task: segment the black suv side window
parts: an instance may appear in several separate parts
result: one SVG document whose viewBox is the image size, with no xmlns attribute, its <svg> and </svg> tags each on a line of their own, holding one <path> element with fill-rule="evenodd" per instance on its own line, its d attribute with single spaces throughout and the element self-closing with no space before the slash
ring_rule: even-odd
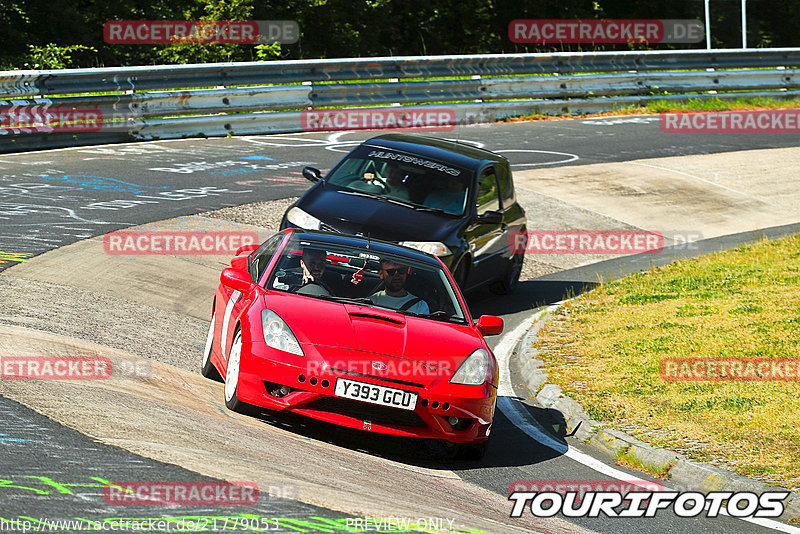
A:
<svg viewBox="0 0 800 534">
<path fill-rule="evenodd" d="M 476 204 L 478 216 L 488 211 L 495 211 L 500 209 L 497 181 L 495 170 L 491 167 L 482 171 L 478 181 L 478 185 L 476 193 Z"/>
<path fill-rule="evenodd" d="M 282 233 L 274 236 L 262 244 L 253 254 L 249 269 L 252 279 L 256 284 L 263 274 L 270 260 L 277 249 L 284 235 Z"/>
<path fill-rule="evenodd" d="M 514 189 L 510 171 L 508 167 L 504 165 L 498 165 L 496 168 L 500 191 L 500 195 L 502 199 L 504 208 L 512 205 L 515 201 Z"/>
</svg>

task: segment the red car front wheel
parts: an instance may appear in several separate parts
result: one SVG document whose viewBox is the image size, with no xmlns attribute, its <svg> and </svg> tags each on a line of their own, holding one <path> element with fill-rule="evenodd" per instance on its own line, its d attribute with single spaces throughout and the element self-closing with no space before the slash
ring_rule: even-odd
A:
<svg viewBox="0 0 800 534">
<path fill-rule="evenodd" d="M 201 374 L 206 378 L 220 382 L 222 382 L 221 376 L 211 361 L 211 356 L 214 338 L 215 320 L 215 314 L 212 314 L 211 323 L 208 332 L 207 339 L 204 350 L 203 358 L 201 366 Z"/>
<path fill-rule="evenodd" d="M 224 390 L 226 407 L 235 412 L 241 412 L 246 405 L 237 399 L 237 393 L 241 358 L 242 344 L 242 338 L 241 331 L 237 330 L 234 337 L 227 365 Z"/>
</svg>

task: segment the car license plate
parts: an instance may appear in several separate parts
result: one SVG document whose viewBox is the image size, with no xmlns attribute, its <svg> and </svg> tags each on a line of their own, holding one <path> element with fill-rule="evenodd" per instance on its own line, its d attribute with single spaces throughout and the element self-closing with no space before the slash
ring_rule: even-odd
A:
<svg viewBox="0 0 800 534">
<path fill-rule="evenodd" d="M 394 388 L 354 381 L 346 379 L 338 378 L 336 382 L 334 392 L 335 396 L 351 399 L 358 400 L 369 403 L 409 410 L 415 410 L 418 395 L 417 393 Z"/>
</svg>

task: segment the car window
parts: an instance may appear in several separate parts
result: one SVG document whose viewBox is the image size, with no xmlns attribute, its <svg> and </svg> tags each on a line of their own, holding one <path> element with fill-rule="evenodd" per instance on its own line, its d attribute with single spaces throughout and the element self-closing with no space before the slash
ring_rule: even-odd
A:
<svg viewBox="0 0 800 534">
<path fill-rule="evenodd" d="M 281 233 L 270 238 L 261 245 L 253 254 L 249 263 L 250 267 L 250 272 L 252 280 L 257 283 L 260 279 L 279 245 L 284 235 Z"/>
<path fill-rule="evenodd" d="M 325 182 L 345 191 L 352 191 L 368 194 L 377 198 L 415 206 L 437 209 L 453 215 L 463 214 L 470 191 L 469 185 L 474 175 L 465 169 L 446 163 L 390 149 L 361 146 L 350 153 L 330 174 Z"/>
<path fill-rule="evenodd" d="M 503 207 L 505 208 L 514 203 L 515 201 L 514 189 L 509 168 L 504 165 L 499 165 L 495 168 L 497 175 Z"/>
<path fill-rule="evenodd" d="M 476 202 L 477 212 L 479 215 L 488 211 L 499 210 L 500 206 L 498 194 L 497 178 L 493 168 L 488 168 L 483 171 L 479 179 L 476 195 Z"/>
<path fill-rule="evenodd" d="M 377 253 L 370 249 L 319 242 L 306 235 L 293 237 L 287 244 L 265 286 L 268 289 L 302 295 L 309 297 L 390 310 L 403 314 L 462 324 L 466 322 L 466 315 L 442 266 L 428 264 L 400 254 Z"/>
</svg>

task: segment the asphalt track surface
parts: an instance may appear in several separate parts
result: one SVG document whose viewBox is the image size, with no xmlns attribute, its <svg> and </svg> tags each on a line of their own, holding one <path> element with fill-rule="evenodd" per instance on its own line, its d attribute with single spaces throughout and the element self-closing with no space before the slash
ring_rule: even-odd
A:
<svg viewBox="0 0 800 534">
<path fill-rule="evenodd" d="M 6 486 L 0 501 L 0 520 L 9 521 L 20 518 L 30 518 L 33 529 L 36 523 L 89 519 L 98 523 L 108 519 L 136 521 L 141 521 L 140 532 L 149 532 L 145 518 L 153 521 L 154 532 L 167 530 L 162 522 L 170 522 L 176 530 L 182 524 L 167 518 L 183 518 L 199 526 L 223 526 L 226 521 L 231 528 L 239 517 L 268 530 L 298 527 L 316 517 L 335 520 L 347 517 L 343 514 L 291 500 L 291 489 L 277 486 L 261 494 L 257 504 L 244 506 L 238 505 L 195 506 L 191 505 L 158 507 L 158 513 L 153 513 L 153 506 L 143 504 L 122 506 L 106 500 L 104 489 L 105 483 L 144 480 L 187 482 L 210 482 L 214 480 L 176 466 L 131 454 L 123 449 L 103 444 L 65 427 L 9 399 L 0 398 L 4 432 L 0 436 L 2 455 L 2 475 L 0 485 Z M 83 522 L 65 530 L 71 532 L 84 532 L 89 523 Z M 0 527 L 1 532 L 22 531 L 9 524 Z"/>
<path fill-rule="evenodd" d="M 299 195 L 310 186 L 299 172 L 305 164 L 327 170 L 360 141 L 376 134 L 357 133 L 277 135 L 153 142 L 64 149 L 0 156 L 0 233 L 1 269 L 14 264 L 14 254 L 37 254 L 78 240 L 135 225 L 221 207 Z M 669 134 L 661 131 L 656 116 L 647 116 L 483 125 L 457 128 L 453 131 L 436 135 L 479 143 L 508 157 L 517 170 L 756 149 L 796 146 L 797 140 L 794 134 Z"/>
<path fill-rule="evenodd" d="M 299 171 L 305 164 L 328 169 L 354 145 L 375 133 L 355 133 L 260 136 L 241 138 L 171 141 L 78 148 L 0 156 L 0 249 L 0 269 L 14 265 L 15 254 L 34 255 L 92 236 L 148 222 L 258 201 L 297 196 L 310 187 Z M 482 144 L 487 148 L 505 153 L 517 170 L 675 156 L 797 146 L 799 140 L 790 134 L 716 134 L 666 134 L 660 131 L 657 117 L 603 118 L 473 126 L 438 135 Z M 144 471 L 155 469 L 162 480 L 203 480 L 202 476 L 134 455 L 120 448 L 99 444 L 1 396 L 3 418 L 0 422 L 0 471 L 15 484 L 0 483 L 0 517 L 104 517 L 121 514 L 115 509 L 89 509 L 78 491 L 60 494 L 58 499 L 30 499 L 31 491 L 9 486 L 35 487 L 32 478 L 24 485 L 20 477 L 37 475 L 77 484 L 88 476 L 142 480 Z M 614 477 L 568 457 L 531 437 L 538 431 L 514 424 L 498 409 L 492 444 L 484 461 L 450 466 L 462 479 L 506 496 L 511 480 L 607 480 Z M 494 349 L 504 353 L 514 348 L 510 335 L 531 319 L 535 306 L 560 300 L 566 289 L 590 285 L 598 271 L 630 272 L 649 267 L 649 257 L 639 261 L 627 258 L 559 273 L 522 284 L 519 294 L 508 300 L 481 293 L 470 297 L 472 314 L 489 313 L 504 316 L 506 335 L 490 341 Z M 656 519 L 569 519 L 574 525 L 598 532 L 769 532 L 773 529 L 736 519 L 681 519 L 666 511 Z M 272 499 L 258 513 L 267 517 L 343 517 L 337 513 L 287 499 Z M 553 438 L 619 472 L 618 476 L 651 480 L 646 475 L 613 465 L 577 441 L 554 434 Z M 526 411 L 533 427 L 546 428 L 558 423 L 557 414 L 519 401 L 515 408 Z M 313 438 L 331 441 L 345 447 L 364 446 L 323 426 L 318 430 L 308 431 Z M 661 255 L 661 261 L 716 249 L 709 243 L 692 252 L 681 250 Z M 367 445 L 375 454 L 398 459 L 395 453 L 378 442 Z M 725 246 L 755 239 L 756 233 L 725 238 Z M 91 451 L 91 461 L 109 469 L 87 470 L 87 451 Z M 774 230 L 776 235 L 798 231 L 793 227 Z M 421 460 L 400 455 L 399 459 L 414 465 Z M 209 514 L 225 515 L 228 510 L 207 510 Z M 127 507 L 125 517 L 136 515 Z"/>
</svg>

